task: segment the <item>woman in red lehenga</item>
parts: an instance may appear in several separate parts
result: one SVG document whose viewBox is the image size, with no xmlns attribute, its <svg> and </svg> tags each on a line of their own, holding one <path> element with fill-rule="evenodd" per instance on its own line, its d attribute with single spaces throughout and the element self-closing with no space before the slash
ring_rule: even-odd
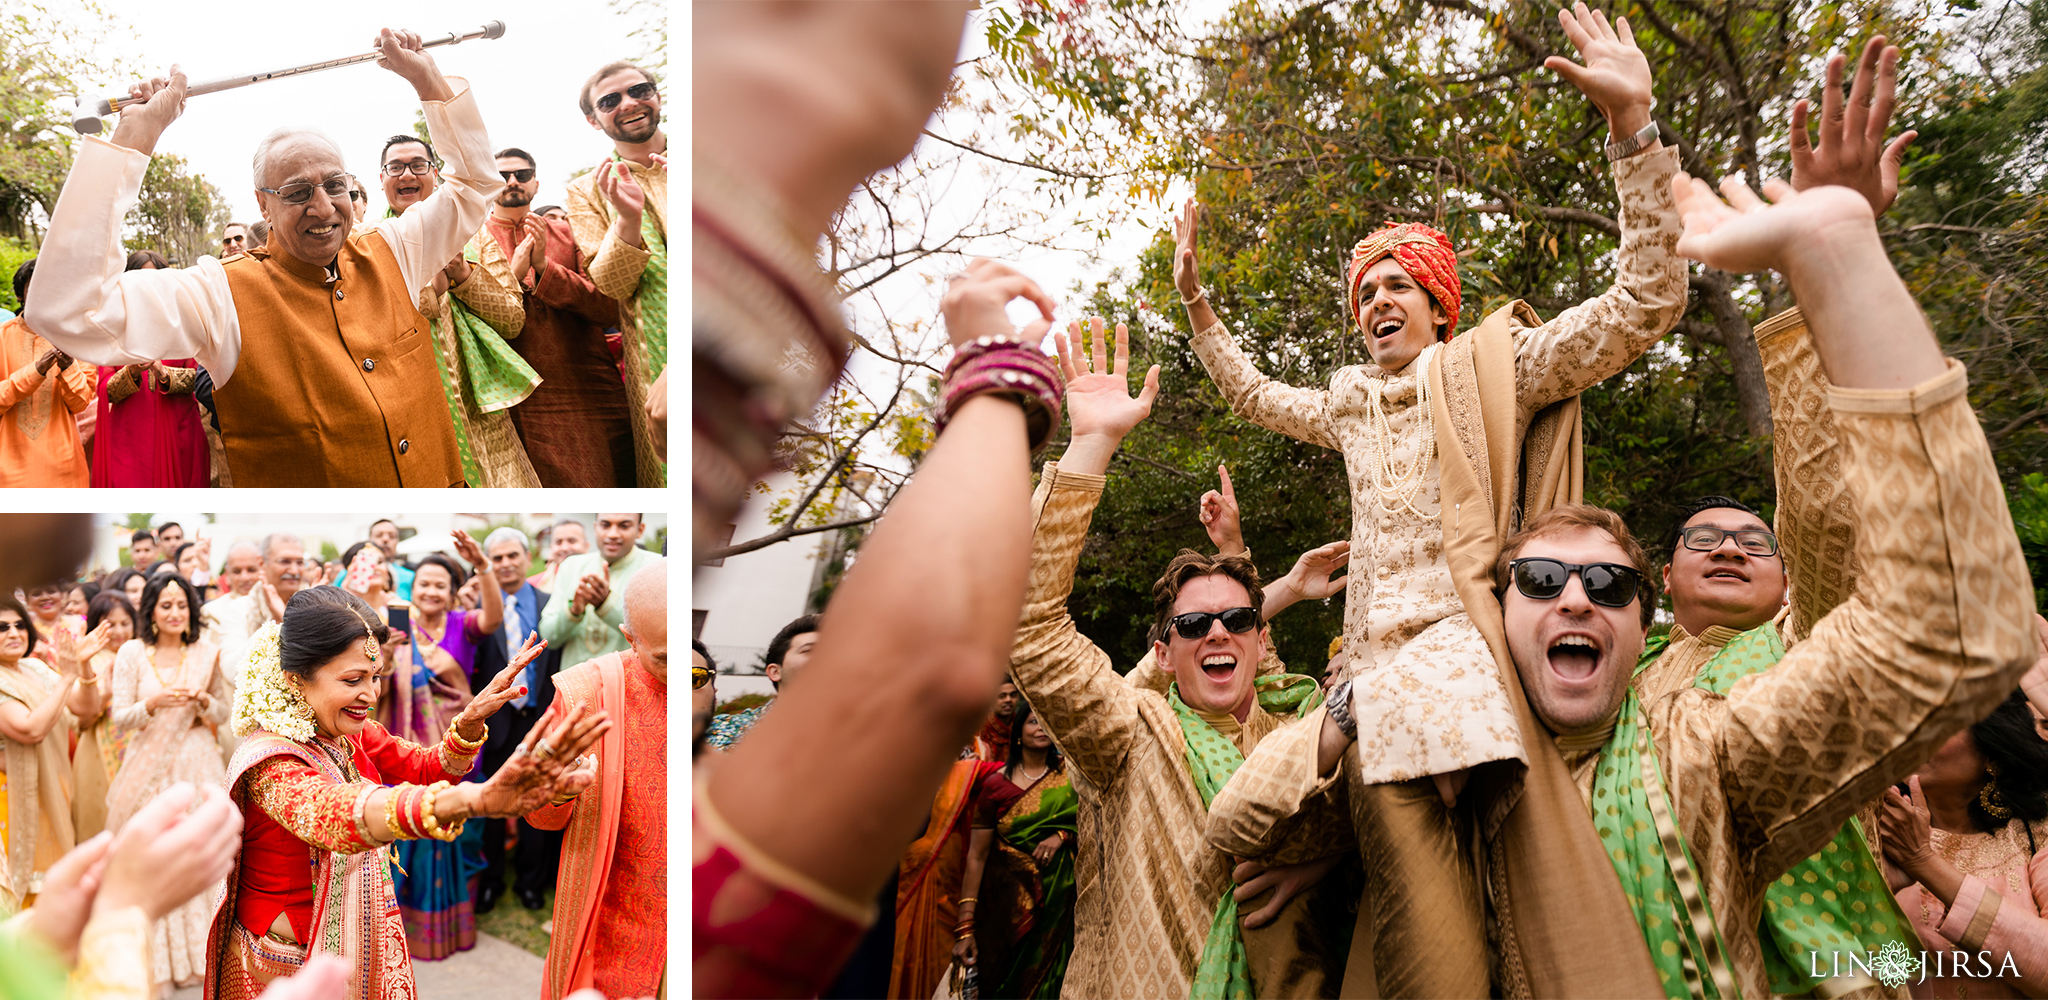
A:
<svg viewBox="0 0 2048 1000">
<path fill-rule="evenodd" d="M 216 908 L 208 942 L 205 1000 L 246 1000 L 303 965 L 310 953 L 336 954 L 351 962 L 348 996 L 360 1000 L 413 1000 L 417 996 L 392 884 L 389 846 L 400 839 L 454 839 L 469 818 L 519 816 L 591 785 L 595 764 L 578 759 L 611 725 L 604 715 L 580 706 L 543 720 L 509 761 L 486 783 L 455 783 L 469 771 L 488 733 L 483 721 L 525 690 L 511 683 L 544 647 L 532 642 L 458 715 L 438 747 L 424 747 L 393 737 L 370 718 L 392 652 L 384 644 L 404 645 L 363 600 L 331 585 L 301 590 L 285 605 L 267 584 L 263 590 L 283 624 L 269 623 L 252 639 L 235 703 L 234 730 L 247 737 L 228 766 L 228 788 L 244 813 L 243 843 L 236 870 Z"/>
</svg>

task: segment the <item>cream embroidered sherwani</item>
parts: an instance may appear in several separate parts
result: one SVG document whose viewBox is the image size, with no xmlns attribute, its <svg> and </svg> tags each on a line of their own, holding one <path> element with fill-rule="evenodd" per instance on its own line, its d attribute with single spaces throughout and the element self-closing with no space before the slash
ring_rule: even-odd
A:
<svg viewBox="0 0 2048 1000">
<path fill-rule="evenodd" d="M 431 284 L 420 290 L 418 309 L 433 325 L 440 353 L 459 392 L 466 433 L 484 481 L 470 485 L 482 488 L 539 488 L 541 484 L 512 422 L 509 407 L 484 412 L 475 399 L 447 299 L 457 298 L 501 338 L 517 338 L 525 323 L 523 301 L 509 264 L 493 239 L 483 234 L 465 246 L 465 253 L 474 248 L 478 258 L 467 281 L 436 295 Z"/>
<path fill-rule="evenodd" d="M 1062 473 L 1048 462 L 1034 497 L 1035 529 L 1032 573 L 1010 668 L 1018 688 L 1064 753 L 1080 800 L 1075 946 L 1062 989 L 1065 997 L 1186 997 L 1221 894 L 1231 889 L 1232 860 L 1202 843 L 1206 809 L 1189 773 L 1181 723 L 1163 695 L 1133 686 L 1111 668 L 1109 655 L 1080 634 L 1065 609 L 1078 557 L 1106 477 Z M 1260 996 L 1317 995 L 1323 987 L 1323 956 L 1305 952 L 1296 942 L 1313 939 L 1302 895 L 1290 904 L 1273 926 L 1245 933 L 1255 988 Z M 1330 828 L 1278 864 L 1312 860 L 1349 847 L 1342 815 L 1330 815 Z M 1284 721 L 1254 705 L 1232 740 L 1246 753 Z"/>
<path fill-rule="evenodd" d="M 1350 485 L 1352 527 L 1344 638 L 1358 730 L 1361 777 L 1368 785 L 1446 773 L 1488 761 L 1524 757 L 1514 712 L 1482 633 L 1466 615 L 1445 552 L 1437 429 L 1432 414 L 1417 405 L 1417 381 L 1434 371 L 1438 345 L 1391 377 L 1374 365 L 1346 366 L 1333 374 L 1326 390 L 1289 386 L 1262 375 L 1219 323 L 1196 334 L 1191 345 L 1235 413 L 1266 428 L 1343 453 Z M 1687 295 L 1685 262 L 1674 253 L 1681 222 L 1669 195 L 1669 181 L 1678 168 L 1677 150 L 1662 147 L 1615 163 L 1622 233 L 1614 288 L 1541 324 L 1511 312 L 1515 401 L 1523 428 L 1534 415 L 1623 370 L 1682 317 Z M 1372 480 L 1386 444 L 1385 462 L 1397 472 L 1425 462 L 1424 481 L 1411 511 L 1383 511 Z M 1375 435 L 1368 414 L 1376 393 L 1386 415 L 1390 441 Z M 1445 398 L 1435 409 L 1458 408 L 1467 401 Z"/>
<path fill-rule="evenodd" d="M 230 594 L 205 603 L 201 612 L 202 637 L 219 648 L 221 670 L 233 685 L 239 686 L 247 643 L 262 626 L 270 620 L 268 604 L 260 595 L 260 590 L 253 590 L 247 595 Z"/>
<path fill-rule="evenodd" d="M 1645 707 L 1680 831 L 1697 866 L 1742 994 L 1769 996 L 1758 932 L 1763 886 L 1825 845 L 1847 818 L 1928 759 L 1944 740 L 1988 712 L 2011 691 L 2035 657 L 2030 618 L 2033 595 L 1988 447 L 1966 399 L 1962 367 L 1952 362 L 1948 372 L 1913 389 L 1897 391 L 1831 389 L 1828 399 L 1841 448 L 1839 495 L 1853 505 L 1859 586 L 1771 670 L 1739 680 L 1725 697 L 1684 684 L 1665 689 Z M 1522 952 L 1501 871 L 1489 876 L 1497 941 L 1495 990 L 1506 997 L 1535 995 L 1524 966 L 1547 958 Z M 1303 747 L 1275 737 L 1271 749 L 1292 754 L 1255 753 L 1232 781 L 1274 783 L 1304 800 L 1315 795 L 1312 740 Z M 1212 830 L 1226 823 L 1265 837 L 1273 823 L 1243 802 L 1218 796 Z M 1589 806 L 1598 750 L 1566 756 L 1573 780 Z M 1793 557 L 1800 566 L 1824 546 Z M 1503 854 L 1490 844 L 1494 866 Z"/>
<path fill-rule="evenodd" d="M 609 201 L 595 189 L 596 171 L 592 171 L 569 182 L 565 207 L 585 269 L 599 291 L 620 302 L 624 340 L 623 371 L 634 435 L 638 484 L 643 487 L 662 486 L 665 455 L 655 450 L 646 405 L 652 383 L 662 372 L 650 370 L 637 290 L 651 255 L 647 249 L 622 243 L 610 231 L 616 216 Z M 666 239 L 667 171 L 624 160 L 645 195 L 643 212 L 654 221 Z"/>
</svg>

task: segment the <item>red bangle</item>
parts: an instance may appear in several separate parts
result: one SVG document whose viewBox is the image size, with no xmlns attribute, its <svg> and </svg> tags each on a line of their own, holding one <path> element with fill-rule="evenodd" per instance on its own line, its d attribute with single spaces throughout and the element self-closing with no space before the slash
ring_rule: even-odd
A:
<svg viewBox="0 0 2048 1000">
<path fill-rule="evenodd" d="M 1034 454 L 1047 444 L 1059 425 L 1064 387 L 1051 359 L 1032 346 L 1002 335 L 979 338 L 959 347 L 947 367 L 939 395 L 939 407 L 934 421 L 941 432 L 966 399 L 992 391 L 1014 397 L 1024 409 L 1027 421 L 1027 440 Z"/>
</svg>

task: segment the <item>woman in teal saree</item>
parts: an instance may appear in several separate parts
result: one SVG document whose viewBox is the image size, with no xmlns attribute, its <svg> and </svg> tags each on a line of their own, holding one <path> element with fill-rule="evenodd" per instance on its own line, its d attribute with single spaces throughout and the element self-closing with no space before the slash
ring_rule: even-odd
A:
<svg viewBox="0 0 2048 1000">
<path fill-rule="evenodd" d="M 978 968 L 979 996 L 987 998 L 1058 998 L 1073 944 L 1078 800 L 1065 774 L 1060 753 L 1028 708 L 1015 721 L 1004 776 L 1023 793 L 997 820 L 992 836 L 976 836 L 963 879 L 961 914 L 966 933 L 954 953 L 965 965 Z"/>
</svg>

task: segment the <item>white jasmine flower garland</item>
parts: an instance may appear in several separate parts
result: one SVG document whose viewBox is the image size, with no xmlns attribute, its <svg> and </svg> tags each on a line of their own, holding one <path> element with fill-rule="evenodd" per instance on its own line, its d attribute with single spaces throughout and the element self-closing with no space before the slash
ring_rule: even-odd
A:
<svg viewBox="0 0 2048 1000">
<path fill-rule="evenodd" d="M 298 742 L 310 742 L 316 733 L 312 710 L 300 692 L 288 682 L 282 669 L 280 645 L 281 631 L 278 623 L 270 622 L 257 632 L 248 646 L 240 684 L 236 692 L 232 721 L 234 734 L 245 737 L 258 728 Z"/>
</svg>

